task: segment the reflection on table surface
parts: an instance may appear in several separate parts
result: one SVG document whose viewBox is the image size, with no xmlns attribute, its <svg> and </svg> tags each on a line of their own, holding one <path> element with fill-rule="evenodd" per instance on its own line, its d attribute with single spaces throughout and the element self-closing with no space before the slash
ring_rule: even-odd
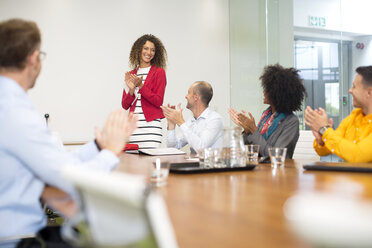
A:
<svg viewBox="0 0 372 248">
<path fill-rule="evenodd" d="M 284 167 L 276 168 L 271 168 L 270 164 L 260 164 L 252 171 L 228 172 L 184 175 L 174 174 L 169 174 L 167 186 L 156 189 L 165 199 L 178 242 L 180 247 L 309 247 L 309 245 L 297 238 L 290 230 L 283 213 L 283 206 L 287 199 L 296 193 L 315 192 L 333 192 L 367 200 L 372 199 L 372 185 L 371 174 L 311 171 L 304 171 L 301 165 L 312 161 L 298 160 L 286 160 Z M 115 169 L 122 172 L 135 173 L 149 175 L 149 169 L 156 157 L 128 154 L 122 154 L 119 166 Z M 186 161 L 183 155 L 160 157 L 162 161 L 177 162 Z M 339 187 L 346 184 L 352 187 Z"/>
</svg>

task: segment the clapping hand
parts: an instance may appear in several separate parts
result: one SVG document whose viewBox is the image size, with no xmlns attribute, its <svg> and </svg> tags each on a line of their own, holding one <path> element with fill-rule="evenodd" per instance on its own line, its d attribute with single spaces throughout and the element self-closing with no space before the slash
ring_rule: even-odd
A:
<svg viewBox="0 0 372 248">
<path fill-rule="evenodd" d="M 243 110 L 242 111 L 242 112 L 238 114 L 238 119 L 242 126 L 246 134 L 247 133 L 254 133 L 257 129 L 257 127 L 255 123 L 255 120 L 251 113 L 249 111 L 248 113 Z"/>
<path fill-rule="evenodd" d="M 135 76 L 137 75 L 132 74 L 132 77 L 133 83 L 136 87 L 141 88 L 143 85 L 142 80 L 143 82 L 143 76 L 139 77 Z"/>
<path fill-rule="evenodd" d="M 135 85 L 133 77 L 134 75 L 129 72 L 126 72 L 125 75 L 125 82 L 129 89 L 129 94 L 133 95 L 134 91 L 136 87 L 136 85 Z"/>
<path fill-rule="evenodd" d="M 320 128 L 326 126 L 330 126 L 330 128 L 333 124 L 333 120 L 331 117 L 328 121 L 328 116 L 326 112 L 323 108 L 314 109 L 314 110 L 309 106 L 307 106 L 305 110 L 305 124 L 309 126 L 319 145 L 324 145 L 324 143 L 320 134 L 319 131 Z"/>
<path fill-rule="evenodd" d="M 107 149 L 113 152 L 114 154 L 119 155 L 122 151 L 124 147 L 130 136 L 137 127 L 138 116 L 134 116 L 132 112 L 127 116 L 125 110 L 119 109 L 110 113 L 108 117 L 102 130 L 96 127 L 95 132 L 96 139 L 98 146 L 102 149 Z"/>
<path fill-rule="evenodd" d="M 326 112 L 323 108 L 319 108 L 314 110 L 309 106 L 307 106 L 305 110 L 305 124 L 309 126 L 313 131 L 319 131 L 320 128 L 326 126 L 332 126 L 333 122 L 333 120 L 331 117 L 328 121 L 328 116 Z"/>
<path fill-rule="evenodd" d="M 234 109 L 233 108 L 229 108 L 229 112 L 231 120 L 237 125 L 241 127 L 242 127 L 240 122 L 238 118 L 238 116 L 239 112 L 238 112 Z"/>
<path fill-rule="evenodd" d="M 177 107 L 177 109 L 175 109 L 175 107 L 168 104 L 168 106 L 161 106 L 162 109 L 165 117 L 167 118 L 169 127 L 167 128 L 172 129 L 173 126 L 171 126 L 176 124 L 180 126 L 181 125 L 185 122 L 182 114 L 183 108 L 181 108 L 181 104 L 179 103 Z"/>
<path fill-rule="evenodd" d="M 252 133 L 256 131 L 257 129 L 257 127 L 255 123 L 255 120 L 251 113 L 248 112 L 248 114 L 243 110 L 239 114 L 239 112 L 231 108 L 229 110 L 230 117 L 233 122 L 237 125 L 243 128 L 245 133 Z"/>
<path fill-rule="evenodd" d="M 126 72 L 125 75 L 125 79 L 126 85 L 127 85 L 129 89 L 129 92 L 132 96 L 136 87 L 142 88 L 143 84 L 142 81 L 144 76 L 138 77 L 136 75 L 129 72 Z"/>
</svg>

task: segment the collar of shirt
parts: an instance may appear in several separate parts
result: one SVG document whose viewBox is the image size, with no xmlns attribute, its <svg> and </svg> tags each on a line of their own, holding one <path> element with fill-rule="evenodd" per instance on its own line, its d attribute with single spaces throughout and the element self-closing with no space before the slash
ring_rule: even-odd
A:
<svg viewBox="0 0 372 248">
<path fill-rule="evenodd" d="M 211 111 L 209 107 L 207 107 L 196 120 L 195 117 L 192 117 L 191 121 L 192 123 L 201 119 L 206 119 L 209 115 Z"/>
<path fill-rule="evenodd" d="M 27 95 L 23 88 L 15 81 L 12 79 L 8 77 L 2 76 L 0 74 L 0 93 L 3 92 L 8 92 L 5 94 L 9 94 L 9 92 L 12 92 L 17 94 L 18 95 L 26 96 Z"/>
<path fill-rule="evenodd" d="M 357 122 L 363 125 L 368 124 L 370 124 L 372 121 L 372 114 L 366 115 L 364 115 L 362 110 L 361 108 L 357 108 L 352 111 L 352 115 L 355 115 L 355 117 L 354 117 Z"/>
<path fill-rule="evenodd" d="M 363 117 L 362 120 L 362 124 L 371 124 L 372 120 L 372 114 L 370 114 L 368 115 Z"/>
</svg>

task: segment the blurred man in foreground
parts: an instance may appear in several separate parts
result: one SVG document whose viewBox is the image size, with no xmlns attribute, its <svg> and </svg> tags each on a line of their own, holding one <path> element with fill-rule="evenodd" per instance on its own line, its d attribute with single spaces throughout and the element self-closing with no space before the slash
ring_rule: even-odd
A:
<svg viewBox="0 0 372 248">
<path fill-rule="evenodd" d="M 70 247 L 59 239 L 59 230 L 55 231 L 45 225 L 47 220 L 40 202 L 40 198 L 46 184 L 56 187 L 73 196 L 76 194 L 74 187 L 61 177 L 61 168 L 67 165 L 82 166 L 109 172 L 119 163 L 118 157 L 130 135 L 136 126 L 136 120 L 133 116 L 127 117 L 123 110 L 112 112 L 109 116 L 102 130 L 96 129 L 96 142 L 90 142 L 75 153 L 67 153 L 61 147 L 54 143 L 51 133 L 48 129 L 44 120 L 37 112 L 26 93 L 34 86 L 42 67 L 42 58 L 46 55 L 41 49 L 41 34 L 35 22 L 13 19 L 6 21 L 0 22 L 0 160 L 0 239 L 9 239 L 41 233 L 47 234 L 36 239 L 32 242 L 43 239 L 47 247 Z M 37 243 L 35 247 L 40 247 Z"/>
</svg>

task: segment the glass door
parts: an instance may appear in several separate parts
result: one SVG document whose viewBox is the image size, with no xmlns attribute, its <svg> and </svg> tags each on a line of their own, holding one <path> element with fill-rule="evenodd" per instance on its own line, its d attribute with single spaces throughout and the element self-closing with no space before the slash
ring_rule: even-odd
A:
<svg viewBox="0 0 372 248">
<path fill-rule="evenodd" d="M 334 119 L 334 128 L 336 128 L 345 116 L 346 117 L 350 112 L 348 90 L 349 86 L 348 79 L 348 65 L 349 51 L 351 47 L 351 42 L 330 41 L 296 37 L 294 44 L 294 60 L 295 66 L 300 72 L 301 77 L 303 78 L 308 95 L 304 107 L 309 106 L 316 108 L 320 107 L 326 110 L 327 114 Z M 304 125 L 303 112 L 297 114 L 300 116 L 301 129 L 310 129 Z"/>
</svg>

